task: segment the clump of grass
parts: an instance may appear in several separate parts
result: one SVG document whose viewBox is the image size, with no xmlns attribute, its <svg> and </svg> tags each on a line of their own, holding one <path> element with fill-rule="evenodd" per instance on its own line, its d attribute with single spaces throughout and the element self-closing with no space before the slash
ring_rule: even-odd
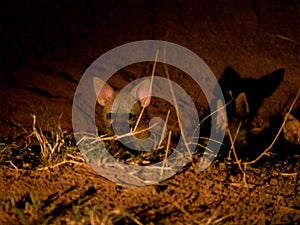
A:
<svg viewBox="0 0 300 225">
<path fill-rule="evenodd" d="M 21 197 L 18 195 L 17 191 L 13 191 L 9 199 L 0 202 L 0 208 L 5 212 L 10 212 L 11 215 L 15 215 L 21 223 L 25 225 L 36 224 L 40 224 L 44 225 L 48 224 L 53 217 L 50 213 L 56 206 L 53 204 L 45 204 L 40 195 L 37 191 L 30 191 Z"/>
<path fill-rule="evenodd" d="M 38 126 L 36 114 L 32 114 L 32 128 L 27 129 L 20 125 L 24 132 L 11 140 L 6 140 L 1 143 L 0 150 L 0 165 L 19 170 L 22 169 L 37 169 L 39 170 L 48 168 L 49 166 L 54 167 L 68 162 L 83 161 L 83 159 L 79 154 L 78 149 L 75 145 L 75 141 L 71 131 L 63 130 L 61 126 L 62 113 L 58 118 L 56 123 L 46 130 L 42 126 Z"/>
</svg>

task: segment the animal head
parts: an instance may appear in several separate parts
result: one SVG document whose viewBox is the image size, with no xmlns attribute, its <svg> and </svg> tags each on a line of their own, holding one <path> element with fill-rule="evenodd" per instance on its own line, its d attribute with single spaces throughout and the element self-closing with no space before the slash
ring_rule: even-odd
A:
<svg viewBox="0 0 300 225">
<path fill-rule="evenodd" d="M 120 130 L 124 130 L 124 127 L 121 125 L 128 124 L 132 128 L 135 126 L 142 109 L 149 106 L 151 99 L 148 95 L 150 88 L 150 83 L 149 79 L 145 79 L 133 87 L 129 92 L 124 94 L 124 96 L 121 100 L 117 102 L 115 110 L 113 110 L 113 105 L 117 96 L 119 93 L 119 91 L 114 91 L 112 87 L 101 79 L 96 76 L 93 80 L 94 89 L 97 96 L 97 101 L 99 105 L 103 107 L 102 111 L 100 115 L 100 123 L 102 132 L 106 134 L 113 134 L 112 125 L 114 123 L 118 126 Z M 122 114 L 121 119 L 117 119 L 115 112 L 117 111 Z M 134 102 L 139 101 L 135 105 L 130 105 L 134 100 Z M 127 113 L 126 109 L 131 108 L 130 113 Z"/>
<path fill-rule="evenodd" d="M 219 80 L 219 84 L 225 96 L 226 102 L 228 102 L 232 97 L 234 101 L 242 92 L 247 96 L 247 101 L 249 105 L 249 116 L 254 117 L 261 106 L 263 102 L 263 99 L 268 97 L 272 95 L 278 87 L 282 81 L 285 73 L 285 69 L 281 68 L 269 74 L 263 76 L 258 79 L 246 78 L 242 78 L 234 69 L 230 67 L 226 67 L 223 72 Z M 230 120 L 230 114 L 235 113 L 236 109 L 235 108 L 235 104 L 229 104 L 226 109 Z M 227 95 L 230 92 L 232 96 Z"/>
<path fill-rule="evenodd" d="M 284 69 L 279 69 L 269 74 L 263 76 L 257 79 L 243 78 L 230 67 L 226 67 L 219 81 L 222 90 L 226 101 L 226 108 L 227 116 L 222 114 L 224 112 L 219 111 L 217 115 L 217 124 L 218 128 L 223 130 L 227 128 L 226 132 L 227 136 L 229 131 L 236 147 L 241 148 L 246 146 L 249 138 L 258 135 L 263 129 L 253 120 L 257 113 L 263 102 L 263 99 L 272 95 L 283 79 L 284 73 Z M 217 108 L 223 107 L 221 100 L 217 100 Z"/>
</svg>

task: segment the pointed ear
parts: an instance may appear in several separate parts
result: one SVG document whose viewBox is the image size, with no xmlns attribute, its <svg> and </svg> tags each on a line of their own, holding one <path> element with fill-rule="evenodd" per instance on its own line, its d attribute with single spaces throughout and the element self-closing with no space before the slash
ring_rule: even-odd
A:
<svg viewBox="0 0 300 225">
<path fill-rule="evenodd" d="M 281 68 L 267 75 L 265 75 L 258 80 L 259 81 L 257 89 L 258 90 L 261 92 L 260 94 L 262 98 L 268 97 L 272 95 L 282 81 L 284 76 L 285 70 L 284 68 Z"/>
<path fill-rule="evenodd" d="M 93 79 L 93 83 L 95 94 L 98 95 L 97 100 L 97 101 L 101 106 L 105 106 L 108 101 L 113 97 L 114 92 L 110 85 L 106 84 L 103 80 L 97 77 L 94 77 Z M 100 90 L 101 86 L 103 88 Z"/>
<path fill-rule="evenodd" d="M 247 117 L 248 115 L 249 117 L 249 107 L 248 103 L 247 98 L 244 92 L 243 92 L 238 95 L 238 96 L 235 100 L 236 113 L 242 117 L 243 118 Z"/>
<path fill-rule="evenodd" d="M 143 107 L 148 107 L 151 101 L 151 97 L 149 96 L 150 92 L 150 79 L 146 79 L 144 80 L 138 84 L 132 89 L 131 93 L 134 97 L 140 101 L 140 105 Z"/>
</svg>

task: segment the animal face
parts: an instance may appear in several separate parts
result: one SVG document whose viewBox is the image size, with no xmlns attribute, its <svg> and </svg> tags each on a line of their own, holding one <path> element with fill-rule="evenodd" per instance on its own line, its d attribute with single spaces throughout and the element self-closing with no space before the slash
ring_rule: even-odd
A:
<svg viewBox="0 0 300 225">
<path fill-rule="evenodd" d="M 284 74 L 284 69 L 279 69 L 258 79 L 243 78 L 230 67 L 226 67 L 219 81 L 219 83 L 224 93 L 227 105 L 226 107 L 227 111 L 227 119 L 228 123 L 223 119 L 226 115 L 222 115 L 220 111 L 218 114 L 219 121 L 218 123 L 219 129 L 224 129 L 227 127 L 226 135 L 229 131 L 233 140 L 234 138 L 235 147 L 242 148 L 248 145 L 249 139 L 259 134 L 263 129 L 263 127 L 259 127 L 253 120 L 262 104 L 263 103 L 263 99 L 272 95 L 282 81 Z M 218 108 L 222 107 L 222 103 L 218 99 L 217 104 Z"/>
<path fill-rule="evenodd" d="M 114 91 L 112 87 L 99 78 L 94 78 L 93 82 L 94 84 L 95 92 L 97 95 L 97 101 L 99 105 L 103 107 L 102 111 L 100 115 L 100 128 L 103 133 L 110 135 L 114 134 L 112 127 L 112 123 L 114 126 L 118 131 L 118 132 L 123 134 L 128 133 L 127 127 L 129 123 L 130 128 L 134 128 L 136 124 L 142 109 L 149 106 L 151 99 L 148 95 L 150 88 L 150 80 L 146 79 L 142 81 L 133 87 L 128 93 L 124 93 L 121 98 L 116 101 L 119 91 Z M 137 102 L 132 106 L 132 102 Z M 127 109 L 131 109 L 129 113 L 128 113 Z M 115 115 L 118 111 L 119 116 Z M 98 94 L 97 92 L 100 90 Z M 101 86 L 102 88 L 100 91 Z"/>
</svg>

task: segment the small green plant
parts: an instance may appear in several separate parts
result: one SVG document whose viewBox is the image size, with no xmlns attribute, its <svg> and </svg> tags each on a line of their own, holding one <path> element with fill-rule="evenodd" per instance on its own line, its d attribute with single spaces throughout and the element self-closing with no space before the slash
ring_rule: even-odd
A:
<svg viewBox="0 0 300 225">
<path fill-rule="evenodd" d="M 81 201 L 79 200 L 77 201 L 76 202 L 72 204 L 72 211 L 69 212 L 70 215 L 75 222 L 80 222 L 80 220 L 81 220 L 83 216 L 81 212 Z"/>
<path fill-rule="evenodd" d="M 10 199 L 9 203 L 10 211 L 14 210 L 21 223 L 25 225 L 30 224 L 40 224 L 45 225 L 49 223 L 49 221 L 53 218 L 50 214 L 50 216 L 46 216 L 49 211 L 50 213 L 52 205 L 50 208 L 45 206 L 43 201 L 40 197 L 39 193 L 36 191 L 31 191 L 22 197 L 22 199 L 17 202 L 16 203 L 17 194 L 14 190 L 13 194 Z"/>
</svg>

